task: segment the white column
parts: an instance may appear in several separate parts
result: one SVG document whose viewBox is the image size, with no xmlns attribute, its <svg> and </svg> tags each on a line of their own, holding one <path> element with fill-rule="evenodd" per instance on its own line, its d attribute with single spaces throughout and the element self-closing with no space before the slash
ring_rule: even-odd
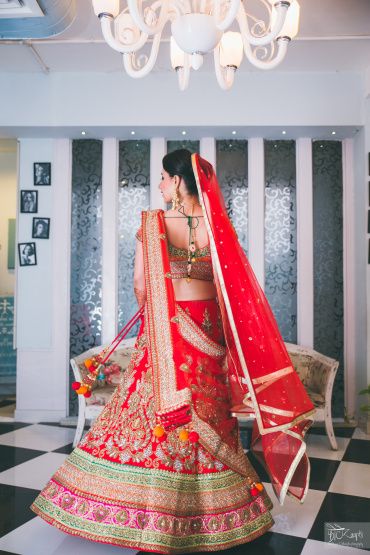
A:
<svg viewBox="0 0 370 555">
<path fill-rule="evenodd" d="M 205 137 L 200 139 L 200 156 L 204 158 L 211 163 L 217 174 L 216 153 L 216 142 L 214 137 Z"/>
<path fill-rule="evenodd" d="M 150 209 L 160 208 L 164 210 L 166 209 L 166 203 L 165 203 L 158 187 L 161 179 L 162 163 L 162 159 L 167 152 L 166 143 L 166 139 L 163 137 L 155 137 L 150 140 Z"/>
<path fill-rule="evenodd" d="M 105 138 L 103 142 L 102 173 L 102 344 L 109 343 L 113 340 L 117 333 L 118 305 L 118 169 L 119 161 L 118 142 L 116 138 Z"/>
<path fill-rule="evenodd" d="M 58 421 L 68 413 L 68 396 L 70 317 L 71 191 L 71 143 L 69 139 L 20 139 L 20 174 L 19 189 L 32 188 L 32 162 L 37 161 L 50 161 L 52 181 L 50 186 L 39 187 L 39 216 L 50 217 L 50 237 L 48 241 L 35 240 L 38 257 L 38 267 L 18 268 L 17 292 L 17 390 L 15 420 L 34 422 L 43 421 Z M 17 214 L 17 236 L 19 241 L 30 241 L 32 215 Z M 37 342 L 39 323 L 43 316 L 37 309 L 38 295 L 42 295 L 42 310 L 49 306 L 46 323 L 50 333 L 50 343 L 45 343 L 42 334 Z M 31 270 L 40 268 L 44 274 L 34 276 Z M 25 215 L 27 219 L 25 228 L 22 224 Z"/>
<path fill-rule="evenodd" d="M 356 301 L 356 260 L 355 221 L 355 196 L 353 139 L 345 139 L 342 143 L 343 191 L 343 273 L 344 329 L 344 390 L 345 404 L 348 418 L 352 419 L 355 416 L 357 395 L 356 368 L 356 350 L 358 327 L 358 320 L 355 307 Z"/>
<path fill-rule="evenodd" d="M 265 290 L 264 243 L 265 200 L 265 178 L 264 155 L 264 143 L 263 138 L 252 138 L 248 140 L 248 246 L 248 259 L 250 263 L 262 289 Z"/>
<path fill-rule="evenodd" d="M 301 345 L 313 348 L 314 342 L 314 294 L 313 261 L 313 186 L 312 163 L 312 142 L 310 138 L 299 138 L 296 142 L 296 183 L 297 205 L 297 343 Z"/>
</svg>

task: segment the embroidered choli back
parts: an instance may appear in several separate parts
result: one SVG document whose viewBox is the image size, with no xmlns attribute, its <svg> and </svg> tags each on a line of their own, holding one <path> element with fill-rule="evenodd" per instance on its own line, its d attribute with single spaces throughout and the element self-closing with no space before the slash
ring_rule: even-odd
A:
<svg viewBox="0 0 370 555">
<path fill-rule="evenodd" d="M 213 281 L 213 271 L 209 244 L 195 250 L 193 254 L 195 261 L 193 262 L 190 277 L 193 279 L 199 279 L 209 281 Z M 171 274 L 172 279 L 185 278 L 187 277 L 187 260 L 188 252 L 186 248 L 182 248 L 172 245 L 167 239 Z M 141 226 L 136 233 L 136 238 L 142 241 Z"/>
</svg>

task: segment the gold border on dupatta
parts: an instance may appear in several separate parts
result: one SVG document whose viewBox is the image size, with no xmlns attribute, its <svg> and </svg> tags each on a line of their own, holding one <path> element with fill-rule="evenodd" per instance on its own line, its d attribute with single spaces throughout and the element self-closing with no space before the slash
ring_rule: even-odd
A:
<svg viewBox="0 0 370 555">
<path fill-rule="evenodd" d="M 169 261 L 167 243 L 162 239 L 166 237 L 164 230 L 163 209 L 142 211 L 143 250 L 144 254 L 144 267 L 147 295 L 147 321 L 149 328 L 149 339 L 151 359 L 153 368 L 156 405 L 158 415 L 167 413 L 191 402 L 191 392 L 189 388 L 177 389 L 176 371 L 173 356 L 173 345 L 171 325 L 171 318 L 176 315 L 170 313 L 170 307 L 168 302 L 167 295 L 174 295 L 172 282 L 168 281 Z M 164 267 L 167 262 L 168 267 Z"/>
<path fill-rule="evenodd" d="M 177 305 L 178 316 L 179 320 L 179 331 L 183 338 L 199 350 L 212 357 L 217 358 L 221 358 L 225 356 L 226 350 L 224 346 L 220 345 L 205 334 L 180 305 Z"/>
</svg>

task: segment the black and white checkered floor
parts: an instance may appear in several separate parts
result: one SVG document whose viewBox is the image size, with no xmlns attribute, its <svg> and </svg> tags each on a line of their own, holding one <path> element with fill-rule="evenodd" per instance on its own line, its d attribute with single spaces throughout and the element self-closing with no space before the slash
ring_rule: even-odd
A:
<svg viewBox="0 0 370 555">
<path fill-rule="evenodd" d="M 314 555 L 328 551 L 332 554 L 360 554 L 363 550 L 324 543 L 324 522 L 370 522 L 370 438 L 357 428 L 336 428 L 338 451 L 331 451 L 323 428 L 313 428 L 306 437 L 308 454 L 311 462 L 310 487 L 305 502 L 301 505 L 287 496 L 284 506 L 280 507 L 264 472 L 249 453 L 250 458 L 261 478 L 274 504 L 272 512 L 275 522 L 274 526 L 260 538 L 234 549 L 220 552 L 224 554 L 273 555 Z M 47 524 L 28 509 L 30 504 L 55 470 L 60 466 L 67 454 L 71 452 L 74 429 L 48 424 L 29 424 L 0 421 L 0 554 L 63 555 L 135 554 L 135 551 L 104 545 L 70 536 Z M 242 430 L 243 446 L 249 447 L 250 430 Z"/>
</svg>

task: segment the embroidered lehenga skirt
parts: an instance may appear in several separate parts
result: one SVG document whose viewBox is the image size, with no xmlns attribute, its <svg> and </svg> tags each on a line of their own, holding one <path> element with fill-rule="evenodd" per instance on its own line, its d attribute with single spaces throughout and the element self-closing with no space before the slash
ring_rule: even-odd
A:
<svg viewBox="0 0 370 555">
<path fill-rule="evenodd" d="M 223 335 L 219 307 L 216 299 L 198 301 L 175 301 L 186 325 L 186 350 L 180 370 L 185 384 L 191 388 L 193 405 L 199 419 L 218 432 L 222 440 L 230 449 L 229 463 L 206 450 L 200 442 L 180 441 L 178 428 L 168 432 L 165 442 L 152 435 L 155 422 L 154 386 L 146 326 L 142 322 L 128 368 L 110 400 L 87 434 L 52 477 L 31 506 L 33 511 L 47 521 L 65 532 L 92 540 L 134 549 L 162 553 L 191 553 L 201 551 L 218 551 L 252 540 L 266 532 L 275 523 L 270 512 L 272 501 L 264 489 L 252 497 L 250 491 L 250 479 L 258 483 L 259 477 L 243 451 L 237 423 L 230 428 L 230 407 L 228 386 L 222 361 L 216 348 L 222 349 Z M 244 457 L 246 472 L 240 473 L 234 469 Z"/>
</svg>

